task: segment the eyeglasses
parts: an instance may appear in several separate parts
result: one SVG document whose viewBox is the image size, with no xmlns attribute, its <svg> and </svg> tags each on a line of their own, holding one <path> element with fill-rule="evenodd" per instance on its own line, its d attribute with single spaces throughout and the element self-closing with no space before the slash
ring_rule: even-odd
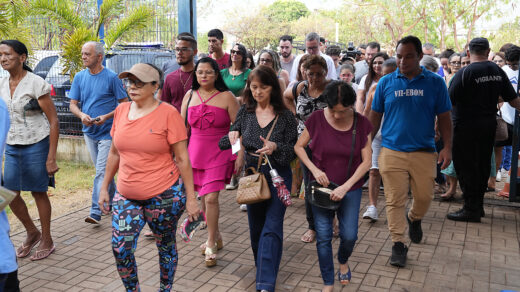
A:
<svg viewBox="0 0 520 292">
<path fill-rule="evenodd" d="M 305 76 L 312 78 L 319 78 L 324 76 L 324 73 L 320 72 L 310 72 L 305 74 L 307 75 Z"/>
<path fill-rule="evenodd" d="M 320 47 L 318 46 L 313 46 L 311 47 L 307 47 L 308 52 L 309 51 L 313 51 L 318 49 Z"/>
<path fill-rule="evenodd" d="M 468 65 L 472 62 L 468 61 L 463 61 L 465 62 L 461 62 L 461 65 L 466 66 L 464 65 Z"/>
<path fill-rule="evenodd" d="M 196 72 L 196 76 L 197 75 L 201 76 L 205 74 L 205 75 L 210 76 L 215 74 L 215 71 L 213 70 L 209 71 L 197 70 Z"/>
<path fill-rule="evenodd" d="M 192 48 L 184 47 L 180 47 L 182 48 L 175 48 L 176 53 L 185 53 L 192 50 Z"/>
<path fill-rule="evenodd" d="M 460 66 L 461 64 L 461 62 L 453 61 L 449 63 L 452 64 L 450 65 L 457 66 L 457 65 Z"/>
<path fill-rule="evenodd" d="M 146 84 L 146 82 L 143 82 L 139 80 L 134 80 L 126 78 L 125 77 L 122 81 L 125 87 L 127 88 L 131 87 L 132 84 L 135 85 L 136 88 L 141 88 L 145 86 Z"/>
<path fill-rule="evenodd" d="M 259 61 L 259 63 L 269 63 L 274 62 L 270 59 L 268 59 L 260 58 Z"/>
<path fill-rule="evenodd" d="M 231 50 L 231 55 L 236 54 L 241 55 L 241 52 L 238 50 Z"/>
</svg>

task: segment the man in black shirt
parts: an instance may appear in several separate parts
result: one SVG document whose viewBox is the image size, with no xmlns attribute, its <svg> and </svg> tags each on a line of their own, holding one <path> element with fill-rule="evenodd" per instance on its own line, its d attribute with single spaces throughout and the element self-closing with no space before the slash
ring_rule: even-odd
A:
<svg viewBox="0 0 520 292">
<path fill-rule="evenodd" d="M 488 39 L 482 38 L 475 38 L 470 42 L 467 53 L 470 58 L 471 64 L 457 72 L 453 79 L 449 88 L 449 92 L 453 107 L 453 123 L 454 127 L 452 156 L 456 172 L 463 192 L 464 202 L 463 208 L 458 211 L 447 215 L 448 219 L 458 221 L 479 222 L 484 215 L 483 206 L 483 199 L 491 166 L 490 162 L 493 149 L 496 127 L 496 119 L 497 105 L 499 97 L 520 111 L 520 101 L 507 76 L 497 65 L 487 60 L 490 51 Z"/>
</svg>

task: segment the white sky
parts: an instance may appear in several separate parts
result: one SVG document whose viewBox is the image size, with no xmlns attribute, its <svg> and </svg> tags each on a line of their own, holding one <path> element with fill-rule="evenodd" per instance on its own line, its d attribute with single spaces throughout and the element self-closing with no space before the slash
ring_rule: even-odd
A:
<svg viewBox="0 0 520 292">
<path fill-rule="evenodd" d="M 229 12 L 235 9 L 248 13 L 263 5 L 268 6 L 276 0 L 264 0 L 260 1 L 250 0 L 213 0 L 209 12 L 198 15 L 197 32 L 206 32 L 213 28 L 222 27 L 229 20 L 225 17 L 230 14 Z M 504 22 L 513 20 L 515 16 L 519 14 L 519 8 L 510 4 L 500 9 L 504 12 L 504 17 L 496 18 L 488 22 L 478 20 L 477 31 L 481 29 L 497 29 Z M 309 10 L 328 8 L 329 9 L 334 9 L 340 7 L 343 2 L 342 0 L 299 0 L 306 5 Z M 206 1 L 197 1 L 197 5 L 201 4 Z M 201 7 L 198 7 L 198 11 L 201 12 Z"/>
</svg>

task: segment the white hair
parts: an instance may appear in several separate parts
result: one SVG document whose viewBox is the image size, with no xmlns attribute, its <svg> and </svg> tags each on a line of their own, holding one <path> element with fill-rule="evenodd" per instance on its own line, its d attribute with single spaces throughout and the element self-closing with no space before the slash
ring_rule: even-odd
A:
<svg viewBox="0 0 520 292">
<path fill-rule="evenodd" d="M 84 47 L 88 45 L 93 45 L 94 47 L 94 49 L 97 55 L 100 55 L 104 57 L 104 45 L 102 43 L 93 41 L 88 41 L 82 46 Z"/>
</svg>

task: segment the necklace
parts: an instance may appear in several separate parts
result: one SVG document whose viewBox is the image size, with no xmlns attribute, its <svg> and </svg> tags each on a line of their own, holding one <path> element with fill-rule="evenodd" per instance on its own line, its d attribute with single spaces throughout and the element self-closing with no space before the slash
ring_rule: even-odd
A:
<svg viewBox="0 0 520 292">
<path fill-rule="evenodd" d="M 212 91 L 207 93 L 203 94 L 209 97 L 205 98 L 204 97 L 202 93 L 203 92 L 199 90 L 199 94 L 201 97 L 203 103 L 204 103 L 218 90 L 214 89 Z"/>
<path fill-rule="evenodd" d="M 235 78 L 242 74 L 242 71 L 229 68 L 229 72 L 232 77 L 232 80 L 235 80 Z M 235 74 L 234 74 L 230 71 L 233 70 Z M 237 70 L 238 71 L 238 75 L 237 72 Z"/>
<path fill-rule="evenodd" d="M 179 78 L 184 91 L 184 92 L 188 91 L 186 90 L 186 86 L 190 80 L 192 76 L 191 72 L 193 71 L 191 71 L 185 73 L 190 73 L 189 76 L 185 82 L 184 83 L 182 79 L 182 75 L 181 71 L 183 70 L 179 70 Z"/>
</svg>

